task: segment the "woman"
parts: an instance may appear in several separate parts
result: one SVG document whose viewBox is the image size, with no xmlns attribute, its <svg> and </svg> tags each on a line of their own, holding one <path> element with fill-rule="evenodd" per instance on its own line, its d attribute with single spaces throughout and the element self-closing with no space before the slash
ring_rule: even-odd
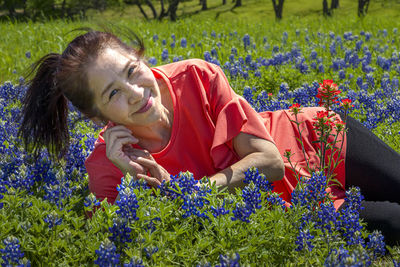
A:
<svg viewBox="0 0 400 267">
<path fill-rule="evenodd" d="M 68 132 L 66 123 L 68 99 L 85 115 L 97 123 L 107 123 L 96 142 L 94 150 L 85 163 L 89 176 L 89 188 L 99 198 L 114 203 L 117 196 L 116 186 L 121 182 L 121 177 L 127 173 L 147 181 L 151 186 L 157 186 L 172 175 L 188 170 L 198 179 L 207 176 L 218 185 L 232 189 L 242 185 L 245 171 L 250 167 L 257 167 L 274 185 L 274 191 L 281 193 L 281 197 L 288 202 L 297 181 L 290 164 L 282 155 L 286 149 L 292 149 L 291 161 L 301 176 L 307 176 L 306 159 L 296 138 L 299 134 L 298 129 L 292 121 L 295 117 L 287 110 L 257 114 L 245 100 L 234 93 L 221 69 L 215 65 L 199 60 L 187 60 L 150 69 L 143 59 L 144 46 L 140 43 L 138 50 L 131 48 L 109 33 L 91 31 L 74 39 L 62 54 L 50 54 L 39 60 L 35 77 L 31 81 L 24 104 L 24 117 L 20 132 L 26 144 L 32 143 L 36 152 L 43 144 L 56 155 L 65 150 L 68 143 Z M 380 228 L 386 234 L 396 235 L 394 240 L 399 240 L 400 201 L 396 191 L 400 188 L 399 168 L 400 156 L 351 118 L 348 123 L 349 130 L 347 140 L 343 140 L 343 149 L 336 159 L 340 163 L 335 170 L 337 180 L 343 185 L 329 187 L 337 209 L 343 204 L 345 189 L 353 185 L 359 186 L 366 197 L 364 216 L 371 224 L 383 220 L 389 226 Z M 320 108 L 305 108 L 298 116 L 299 121 L 305 121 L 302 125 L 302 138 L 308 162 L 313 166 L 319 163 L 315 141 L 317 136 L 310 122 Z M 392 213 L 382 217 L 382 211 L 373 207 L 377 204 L 383 209 Z"/>
</svg>

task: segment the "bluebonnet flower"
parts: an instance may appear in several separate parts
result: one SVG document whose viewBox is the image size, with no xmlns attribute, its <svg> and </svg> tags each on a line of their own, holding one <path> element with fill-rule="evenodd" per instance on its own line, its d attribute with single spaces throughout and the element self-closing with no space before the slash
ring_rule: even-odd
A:
<svg viewBox="0 0 400 267">
<path fill-rule="evenodd" d="M 361 47 L 362 47 L 363 41 L 362 40 L 358 40 L 356 43 L 356 50 L 359 51 L 360 51 Z"/>
<path fill-rule="evenodd" d="M 99 249 L 95 251 L 98 257 L 94 262 L 96 264 L 102 267 L 116 266 L 120 261 L 120 255 L 115 251 L 117 250 L 115 244 L 111 242 L 108 238 L 101 242 Z"/>
<path fill-rule="evenodd" d="M 254 72 L 254 76 L 257 77 L 261 77 L 261 72 L 258 70 Z"/>
<path fill-rule="evenodd" d="M 164 38 L 162 41 L 162 45 L 164 45 L 165 46 L 167 42 L 166 41 Z"/>
<path fill-rule="evenodd" d="M 368 241 L 366 245 L 367 245 L 368 249 L 372 250 L 374 260 L 377 256 L 382 255 L 382 256 L 385 255 L 386 251 L 386 245 L 384 241 L 384 236 L 378 231 L 374 231 L 373 233 L 368 236 L 369 241 Z"/>
<path fill-rule="evenodd" d="M 319 64 L 318 66 L 318 70 L 320 73 L 324 73 L 325 71 L 324 72 L 324 68 L 323 64 Z"/>
<path fill-rule="evenodd" d="M 275 45 L 273 47 L 273 51 L 272 49 L 273 53 L 275 53 L 279 52 L 279 46 Z"/>
<path fill-rule="evenodd" d="M 317 52 L 314 50 L 312 50 L 310 54 L 310 58 L 313 60 L 317 59 Z"/>
<path fill-rule="evenodd" d="M 268 181 L 264 174 L 260 174 L 257 168 L 249 168 L 244 174 L 245 176 L 243 182 L 243 183 L 247 184 L 251 184 L 252 181 L 256 187 L 265 192 L 272 191 L 273 187 L 272 183 Z"/>
<path fill-rule="evenodd" d="M 29 51 L 28 50 L 25 54 L 26 58 L 30 59 L 31 57 L 31 52 Z"/>
<path fill-rule="evenodd" d="M 235 209 L 232 210 L 232 212 L 234 216 L 232 217 L 231 218 L 232 221 L 239 220 L 243 221 L 244 222 L 250 223 L 249 216 L 253 213 L 251 209 L 243 202 L 239 203 L 237 203 Z"/>
<path fill-rule="evenodd" d="M 228 214 L 231 211 L 226 209 L 225 208 L 225 201 L 224 199 L 222 205 L 216 208 L 213 206 L 211 206 L 212 213 L 214 217 L 218 217 L 219 216 Z"/>
<path fill-rule="evenodd" d="M 233 47 L 231 49 L 231 54 L 235 55 L 236 57 L 238 55 L 237 48 Z"/>
<path fill-rule="evenodd" d="M 176 44 L 174 40 L 173 42 L 170 43 L 170 47 L 173 48 L 175 48 Z"/>
<path fill-rule="evenodd" d="M 202 218 L 208 218 L 208 217 L 205 212 L 202 212 L 202 208 L 203 208 L 205 204 L 208 204 L 208 200 L 207 200 L 202 196 L 199 195 L 195 193 L 194 193 L 190 195 L 184 195 L 180 197 L 184 200 L 183 201 L 182 208 L 185 212 L 182 217 L 185 218 L 191 217 L 193 215 Z"/>
<path fill-rule="evenodd" d="M 131 222 L 139 219 L 137 216 L 137 208 L 139 208 L 137 198 L 135 194 L 132 190 L 132 189 L 128 187 L 129 188 L 123 188 L 125 189 L 119 191 L 120 200 L 117 200 L 116 203 L 119 208 L 116 212 L 121 218 L 125 218 L 129 221 Z"/>
<path fill-rule="evenodd" d="M 57 172 L 56 177 L 58 177 L 53 183 L 47 184 L 44 187 L 45 194 L 43 197 L 43 199 L 47 200 L 51 203 L 58 205 L 56 206 L 62 209 L 64 203 L 67 198 L 71 196 L 73 191 L 75 188 L 71 188 L 70 186 L 71 182 L 70 181 L 66 181 L 61 178 L 62 174 L 58 173 Z"/>
<path fill-rule="evenodd" d="M 370 87 L 370 88 L 374 88 L 375 86 L 375 81 L 372 73 L 368 73 L 367 75 L 366 73 L 366 80 Z"/>
<path fill-rule="evenodd" d="M 91 210 L 94 208 L 92 207 L 96 207 L 100 206 L 100 202 L 96 199 L 96 196 L 92 193 L 90 193 L 85 199 L 84 203 L 83 204 L 85 207 Z"/>
<path fill-rule="evenodd" d="M 125 263 L 124 262 L 123 267 L 144 267 L 143 262 L 140 258 L 133 257 L 129 262 L 130 263 Z"/>
<path fill-rule="evenodd" d="M 216 38 L 216 34 L 214 30 L 211 32 L 211 37 Z"/>
<path fill-rule="evenodd" d="M 261 208 L 261 197 L 260 188 L 256 187 L 256 186 L 252 181 L 251 183 L 244 188 L 243 188 L 242 192 L 242 196 L 245 203 L 252 212 L 255 213 L 255 210 Z"/>
<path fill-rule="evenodd" d="M 339 79 L 343 80 L 344 79 L 346 78 L 346 74 L 344 70 L 340 70 L 338 74 L 339 75 Z"/>
<path fill-rule="evenodd" d="M 205 51 L 204 54 L 204 60 L 208 62 L 211 62 L 212 58 L 212 57 L 209 51 Z"/>
<path fill-rule="evenodd" d="M 176 37 L 175 34 L 171 34 L 171 37 L 174 43 L 176 41 Z"/>
<path fill-rule="evenodd" d="M 148 219 L 148 224 L 146 226 L 147 231 L 154 232 L 156 230 L 156 226 L 155 221 L 161 221 L 161 218 L 160 217 L 157 217 L 153 218 L 149 220 Z"/>
<path fill-rule="evenodd" d="M 300 181 L 292 193 L 292 203 L 296 205 L 307 206 L 314 205 L 322 200 L 326 197 L 327 179 L 323 172 L 313 172 L 311 178 L 307 179 L 308 178 L 301 177 Z"/>
<path fill-rule="evenodd" d="M 150 247 L 145 247 L 144 250 L 146 256 L 149 260 L 151 258 L 153 254 L 157 253 L 159 249 L 158 248 L 157 246 L 152 246 Z"/>
<path fill-rule="evenodd" d="M 310 252 L 314 247 L 311 242 L 312 239 L 314 239 L 314 236 L 310 234 L 309 230 L 305 230 L 301 229 L 299 232 L 299 235 L 298 235 L 296 240 L 295 243 L 297 246 L 295 250 L 297 251 L 301 251 L 302 250 L 306 247 Z"/>
<path fill-rule="evenodd" d="M 164 48 L 161 55 L 162 59 L 162 61 L 167 61 L 169 57 L 169 53 L 167 48 Z"/>
<path fill-rule="evenodd" d="M 270 193 L 267 198 L 267 200 L 271 205 L 272 206 L 280 206 L 284 211 L 286 208 L 285 202 L 277 193 L 273 192 L 275 193 Z"/>
<path fill-rule="evenodd" d="M 49 214 L 43 219 L 45 223 L 47 223 L 49 228 L 51 229 L 56 226 L 61 224 L 62 222 L 62 217 L 61 219 L 55 211 L 53 211 Z"/>
<path fill-rule="evenodd" d="M 151 64 L 153 66 L 157 65 L 157 59 L 154 57 L 152 57 L 148 59 L 149 64 Z"/>
<path fill-rule="evenodd" d="M 352 251 L 351 252 L 346 249 L 342 247 L 338 248 L 340 249 L 333 249 L 325 260 L 324 265 L 325 267 L 346 266 L 351 266 L 358 267 L 369 266 L 371 265 L 371 261 L 368 255 L 365 250 L 361 250 L 360 248 L 357 248 Z"/>
<path fill-rule="evenodd" d="M 245 58 L 245 63 L 248 65 L 250 65 L 252 61 L 252 58 L 250 54 L 248 54 Z"/>
<path fill-rule="evenodd" d="M 171 61 L 176 62 L 183 60 L 183 57 L 181 56 L 174 56 L 173 60 Z"/>
<path fill-rule="evenodd" d="M 181 172 L 177 175 L 173 176 L 171 174 L 171 180 L 167 183 L 166 184 L 165 179 L 159 187 L 162 195 L 168 196 L 172 198 L 173 199 L 186 195 L 190 195 L 200 189 L 198 185 L 196 184 L 198 183 L 194 178 L 192 173 L 188 172 Z"/>
<path fill-rule="evenodd" d="M 154 34 L 153 37 L 153 42 L 159 41 L 158 40 L 159 38 L 157 34 Z"/>
<path fill-rule="evenodd" d="M 328 234 L 332 234 L 333 231 L 336 230 L 337 221 L 340 214 L 337 212 L 333 204 L 333 202 L 329 201 L 328 202 L 322 203 L 316 213 L 315 224 L 316 228 L 321 229 L 323 233 Z"/>
<path fill-rule="evenodd" d="M 216 58 L 218 58 L 218 54 L 216 49 L 214 48 L 212 48 L 211 51 L 211 55 Z"/>
<path fill-rule="evenodd" d="M 180 45 L 182 48 L 186 48 L 187 46 L 187 42 L 186 38 L 181 38 Z"/>
<path fill-rule="evenodd" d="M 365 243 L 361 235 L 361 231 L 364 229 L 360 222 L 359 210 L 362 209 L 361 202 L 363 198 L 358 187 L 353 187 L 346 191 L 345 207 L 340 210 L 340 215 L 337 222 L 337 228 L 342 234 L 346 241 L 348 245 L 352 245 L 356 244 L 365 245 Z"/>
<path fill-rule="evenodd" d="M 221 255 L 219 256 L 220 264 L 215 266 L 216 267 L 239 267 L 240 265 L 240 257 L 238 253 L 233 254 L 235 255 Z"/>
<path fill-rule="evenodd" d="M 128 225 L 128 223 L 127 219 L 118 217 L 113 219 L 113 226 L 109 227 L 109 231 L 112 235 L 108 238 L 114 243 L 124 245 L 125 243 L 129 243 L 132 242 L 132 238 L 130 237 L 131 229 Z"/>
<path fill-rule="evenodd" d="M 336 42 L 332 41 L 329 47 L 330 51 L 330 53 L 332 56 L 336 55 L 337 51 L 336 50 Z"/>
<path fill-rule="evenodd" d="M 250 46 L 250 36 L 247 34 L 245 34 L 242 40 L 243 40 L 243 42 L 245 49 L 249 46 Z"/>
<path fill-rule="evenodd" d="M 14 265 L 23 266 L 30 266 L 30 262 L 24 263 L 22 260 L 24 254 L 20 249 L 20 245 L 19 241 L 16 237 L 12 236 L 10 236 L 3 240 L 3 244 L 5 245 L 5 249 L 0 249 L 0 254 L 1 252 L 3 262 L 2 266 L 16 266 Z"/>
</svg>

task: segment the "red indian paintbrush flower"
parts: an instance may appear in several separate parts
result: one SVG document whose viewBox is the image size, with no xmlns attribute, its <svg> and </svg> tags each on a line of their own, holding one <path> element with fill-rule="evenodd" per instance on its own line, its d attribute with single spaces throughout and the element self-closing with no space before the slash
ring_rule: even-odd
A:
<svg viewBox="0 0 400 267">
<path fill-rule="evenodd" d="M 315 96 L 320 99 L 319 104 L 320 106 L 324 106 L 329 110 L 330 105 L 338 102 L 337 100 L 338 96 L 341 92 L 342 91 L 338 90 L 338 86 L 331 80 L 323 80 L 323 82 L 318 89 L 318 94 Z"/>
<path fill-rule="evenodd" d="M 301 105 L 297 103 L 292 104 L 289 108 L 290 112 L 294 114 L 295 115 L 299 114 L 301 111 Z"/>
<path fill-rule="evenodd" d="M 351 99 L 343 99 L 341 102 L 340 106 L 344 109 L 347 110 L 355 106 L 352 104 L 350 103 L 352 103 Z"/>
</svg>

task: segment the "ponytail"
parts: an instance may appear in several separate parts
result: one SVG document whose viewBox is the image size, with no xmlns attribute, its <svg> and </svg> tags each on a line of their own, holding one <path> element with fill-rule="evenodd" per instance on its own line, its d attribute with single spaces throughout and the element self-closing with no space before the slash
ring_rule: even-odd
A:
<svg viewBox="0 0 400 267">
<path fill-rule="evenodd" d="M 28 89 L 22 104 L 22 120 L 18 135 L 22 137 L 26 150 L 33 153 L 36 158 L 44 145 L 51 156 L 60 157 L 65 155 L 69 142 L 69 135 L 67 122 L 68 110 L 68 102 L 58 84 L 56 76 L 61 60 L 61 55 L 56 53 L 50 53 L 39 60 L 35 63 L 32 70 L 28 75 L 29 76 L 36 71 L 35 75 L 28 83 Z"/>
</svg>

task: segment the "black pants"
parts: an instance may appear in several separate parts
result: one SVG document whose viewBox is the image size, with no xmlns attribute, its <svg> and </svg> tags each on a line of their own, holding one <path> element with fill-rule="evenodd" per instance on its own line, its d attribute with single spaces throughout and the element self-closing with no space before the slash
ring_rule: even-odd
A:
<svg viewBox="0 0 400 267">
<path fill-rule="evenodd" d="M 365 199 L 363 202 L 364 209 L 360 212 L 360 216 L 367 222 L 369 230 L 380 230 L 385 237 L 386 244 L 391 245 L 400 244 L 400 154 L 396 152 L 355 119 L 348 117 L 347 122 L 348 131 L 347 134 L 347 143 L 345 167 L 346 171 L 346 189 L 352 186 L 359 186 Z M 342 118 L 344 114 L 339 114 Z"/>
</svg>

